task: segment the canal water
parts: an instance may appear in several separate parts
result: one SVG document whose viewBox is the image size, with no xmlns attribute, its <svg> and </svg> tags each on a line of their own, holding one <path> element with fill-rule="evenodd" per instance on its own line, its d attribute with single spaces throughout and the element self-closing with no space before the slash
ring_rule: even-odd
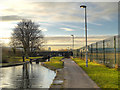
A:
<svg viewBox="0 0 120 90">
<path fill-rule="evenodd" d="M 22 89 L 26 88 L 24 89 L 39 88 L 49 88 L 52 83 L 54 78 L 56 75 L 57 74 L 53 71 L 46 68 L 39 64 L 37 64 L 33 62 L 32 66 L 31 64 L 27 64 L 23 65 L 10 67 L 0 68 L 1 69 L 0 74 L 0 84 L 1 82 L 0 88 L 24 88 Z"/>
</svg>

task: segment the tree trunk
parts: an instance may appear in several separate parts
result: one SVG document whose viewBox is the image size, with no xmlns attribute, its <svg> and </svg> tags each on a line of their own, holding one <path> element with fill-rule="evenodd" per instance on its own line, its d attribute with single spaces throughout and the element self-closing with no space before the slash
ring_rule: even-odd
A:
<svg viewBox="0 0 120 90">
<path fill-rule="evenodd" d="M 27 60 L 29 57 L 27 48 L 24 48 L 24 55 L 26 58 Z"/>
<path fill-rule="evenodd" d="M 26 54 L 26 58 L 29 59 L 30 50 L 28 46 L 27 49 L 25 50 L 27 50 Z"/>
</svg>

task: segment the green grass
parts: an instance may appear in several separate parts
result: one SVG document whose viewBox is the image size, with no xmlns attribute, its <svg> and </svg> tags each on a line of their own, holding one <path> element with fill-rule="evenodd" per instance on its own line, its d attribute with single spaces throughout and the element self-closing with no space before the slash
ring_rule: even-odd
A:
<svg viewBox="0 0 120 90">
<path fill-rule="evenodd" d="M 56 68 L 56 69 L 60 68 L 58 69 L 63 68 L 63 63 L 64 62 L 60 61 L 63 57 L 52 57 L 49 62 L 45 62 L 44 64 L 48 66 L 49 68 L 49 66 L 52 67 Z"/>
<path fill-rule="evenodd" d="M 0 65 L 9 65 L 19 63 L 23 62 L 23 61 L 22 57 L 12 56 L 7 58 L 6 57 L 6 61 L 9 63 L 0 63 Z M 25 57 L 25 61 L 30 61 L 30 59 L 35 59 L 40 58 L 42 57 L 29 57 L 29 59 L 26 59 Z"/>
<path fill-rule="evenodd" d="M 40 57 L 41 56 L 37 57 L 29 57 L 29 59 L 33 59 L 42 58 L 42 56 Z"/>
<path fill-rule="evenodd" d="M 17 62 L 23 62 L 23 61 L 22 57 L 9 57 L 8 63 L 9 62 L 14 62 L 12 63 Z M 25 61 L 30 61 L 30 59 L 35 59 L 40 58 L 42 57 L 29 57 L 29 59 L 26 59 L 25 57 Z"/>
<path fill-rule="evenodd" d="M 85 66 L 86 64 L 84 60 L 81 60 L 77 58 L 72 59 L 81 67 L 83 68 L 83 69 L 93 81 L 95 81 L 99 87 L 104 88 L 118 88 L 118 71 L 115 69 L 111 69 L 107 67 L 103 66 L 105 65 L 96 64 L 98 63 L 88 62 L 88 67 Z"/>
</svg>

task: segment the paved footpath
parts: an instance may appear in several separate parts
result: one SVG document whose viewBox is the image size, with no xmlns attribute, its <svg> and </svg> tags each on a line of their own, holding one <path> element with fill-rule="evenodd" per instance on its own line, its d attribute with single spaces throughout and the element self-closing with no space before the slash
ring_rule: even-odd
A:
<svg viewBox="0 0 120 90">
<path fill-rule="evenodd" d="M 94 84 L 94 80 L 93 82 L 89 77 L 82 69 L 82 68 L 77 65 L 73 60 L 69 59 L 64 59 L 64 77 L 65 79 L 64 88 L 99 88 L 96 84 L 95 82 Z"/>
</svg>

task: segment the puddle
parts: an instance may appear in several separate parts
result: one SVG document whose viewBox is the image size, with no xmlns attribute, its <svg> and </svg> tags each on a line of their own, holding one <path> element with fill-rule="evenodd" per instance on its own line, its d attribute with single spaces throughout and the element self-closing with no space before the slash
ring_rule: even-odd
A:
<svg viewBox="0 0 120 90">
<path fill-rule="evenodd" d="M 63 80 L 54 80 L 53 84 L 62 84 L 63 82 Z"/>
<path fill-rule="evenodd" d="M 62 71 L 62 69 L 57 69 L 57 71 Z"/>
<path fill-rule="evenodd" d="M 66 68 L 68 67 L 63 67 Z"/>
</svg>

